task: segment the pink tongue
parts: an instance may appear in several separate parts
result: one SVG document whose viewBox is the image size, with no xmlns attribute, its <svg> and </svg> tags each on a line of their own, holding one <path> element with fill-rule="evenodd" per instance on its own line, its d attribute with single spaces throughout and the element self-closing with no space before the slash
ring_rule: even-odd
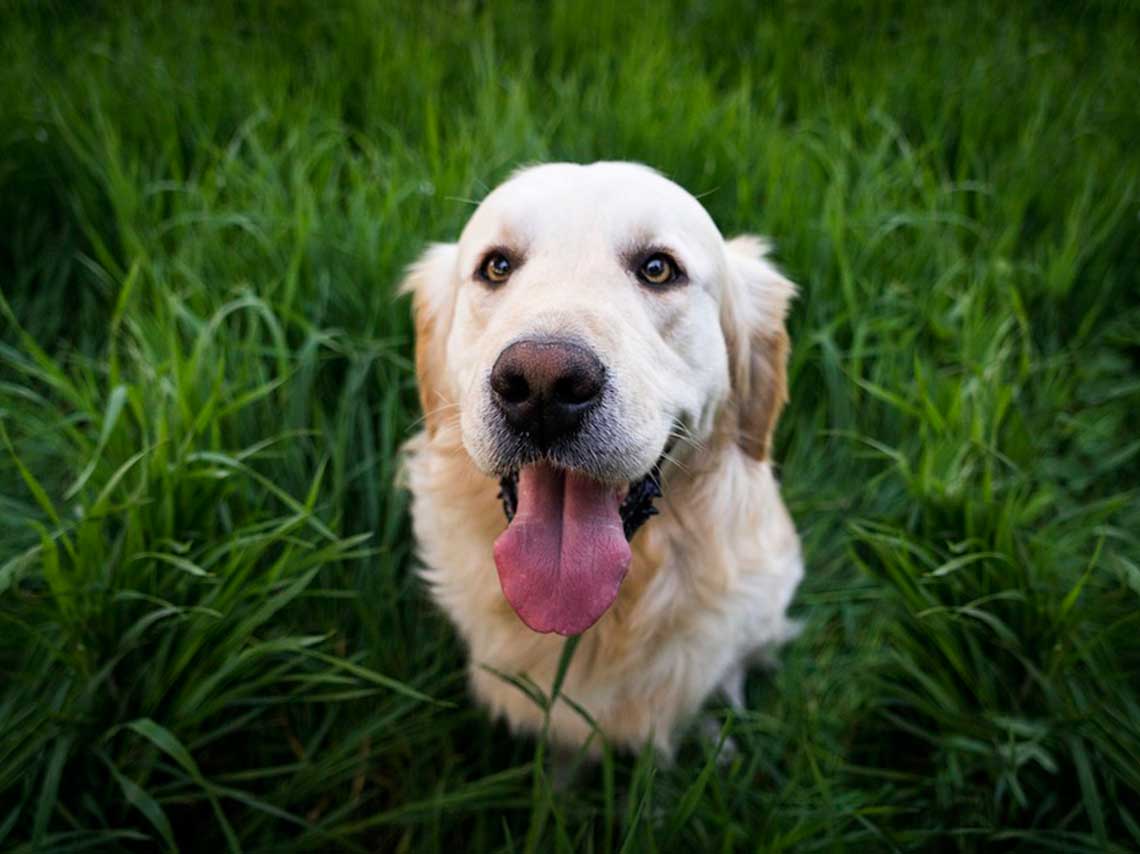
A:
<svg viewBox="0 0 1140 854">
<path fill-rule="evenodd" d="M 570 635 L 579 634 L 596 622 L 613 602 L 631 561 L 631 551 L 624 535 L 619 510 L 619 497 L 614 488 L 597 482 L 581 474 L 555 469 L 542 463 L 523 468 L 519 474 L 517 511 L 507 530 L 494 543 L 494 556 L 503 593 L 524 623 L 535 631 Z"/>
</svg>

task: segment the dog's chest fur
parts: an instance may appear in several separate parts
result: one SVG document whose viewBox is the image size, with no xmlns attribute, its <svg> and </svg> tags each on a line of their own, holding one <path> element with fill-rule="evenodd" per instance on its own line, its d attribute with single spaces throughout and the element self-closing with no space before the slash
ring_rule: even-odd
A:
<svg viewBox="0 0 1140 854">
<path fill-rule="evenodd" d="M 693 472 L 679 469 L 671 474 L 659 514 L 632 538 L 633 562 L 615 605 L 582 638 L 564 682 L 563 693 L 589 713 L 612 744 L 637 749 L 649 740 L 668 754 L 679 729 L 717 687 L 733 688 L 747 664 L 795 633 L 784 613 L 802 574 L 799 542 L 769 466 L 726 448 L 710 457 L 719 460 L 716 471 Z M 522 623 L 501 594 L 491 546 L 506 524 L 497 494 L 497 482 L 474 469 L 455 428 L 444 427 L 431 436 L 421 433 L 406 446 L 406 477 L 413 496 L 413 519 L 423 574 L 433 596 L 459 630 L 467 645 L 472 689 L 477 699 L 519 731 L 534 732 L 542 727 L 544 713 L 528 696 L 495 673 L 527 676 L 548 692 L 565 642 L 560 636 L 536 634 Z M 573 748 L 584 743 L 592 731 L 584 717 L 565 703 L 558 703 L 551 717 L 551 738 Z"/>
</svg>

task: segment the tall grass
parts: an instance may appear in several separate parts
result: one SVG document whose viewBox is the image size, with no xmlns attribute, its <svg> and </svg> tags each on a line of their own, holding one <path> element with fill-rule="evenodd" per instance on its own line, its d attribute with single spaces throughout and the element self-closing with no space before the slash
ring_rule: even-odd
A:
<svg viewBox="0 0 1140 854">
<path fill-rule="evenodd" d="M 0 34 L 0 675 L 0 848 L 20 851 L 181 850 L 1130 850 L 1140 847 L 1140 288 L 1139 16 L 1129 4 L 869 4 L 599 4 L 562 0 L 545 4 L 14 4 Z M 804 536 L 809 576 L 793 608 L 807 626 L 776 672 L 751 679 L 745 713 L 717 712 L 738 750 L 726 761 L 695 735 L 672 766 L 610 752 L 570 790 L 555 793 L 537 746 L 484 719 L 465 697 L 463 651 L 416 581 L 396 451 L 417 421 L 407 310 L 392 287 L 427 240 L 453 238 L 480 196 L 522 162 L 553 159 L 642 159 L 698 193 L 725 232 L 768 232 L 802 294 L 793 311 L 792 400 L 776 442 L 785 493 Z"/>
</svg>

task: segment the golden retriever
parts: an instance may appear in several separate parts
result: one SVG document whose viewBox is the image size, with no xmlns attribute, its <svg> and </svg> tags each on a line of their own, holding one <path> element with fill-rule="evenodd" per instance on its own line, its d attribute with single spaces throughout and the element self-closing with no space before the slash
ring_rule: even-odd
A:
<svg viewBox="0 0 1140 854">
<path fill-rule="evenodd" d="M 772 432 L 786 397 L 787 336 L 783 321 L 795 288 L 765 259 L 766 243 L 750 235 L 726 241 L 695 197 L 654 171 L 637 163 L 601 162 L 588 165 L 557 163 L 525 168 L 489 194 L 474 212 L 456 244 L 432 245 L 410 270 L 402 289 L 413 294 L 418 382 L 424 415 L 423 430 L 405 445 L 405 473 L 424 580 L 467 644 L 474 697 L 520 732 L 537 732 L 545 713 L 527 694 L 496 674 L 523 674 L 549 690 L 567 635 L 582 635 L 563 684 L 563 694 L 587 711 L 612 745 L 636 749 L 648 742 L 671 756 L 677 735 L 714 691 L 739 705 L 748 664 L 769 658 L 797 629 L 785 612 L 803 572 L 799 540 L 770 464 Z M 592 727 L 569 703 L 557 702 L 551 712 L 549 735 L 555 744 L 574 749 L 588 742 Z"/>
</svg>

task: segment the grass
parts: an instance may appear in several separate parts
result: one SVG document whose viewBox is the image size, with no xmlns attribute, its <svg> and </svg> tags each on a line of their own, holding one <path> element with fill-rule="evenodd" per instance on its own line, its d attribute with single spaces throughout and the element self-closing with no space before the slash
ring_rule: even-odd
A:
<svg viewBox="0 0 1140 854">
<path fill-rule="evenodd" d="M 13 851 L 148 850 L 562 851 L 1133 850 L 1140 846 L 1140 170 L 1140 15 L 1131 3 L 902 4 L 678 4 L 670 11 L 563 0 L 540 4 L 259 3 L 236 4 L 11 4 L 0 33 L 0 674 L 0 848 Z M 747 713 L 717 712 L 740 752 L 720 768 L 713 747 L 689 738 L 673 766 L 611 753 L 570 792 L 554 793 L 535 743 L 513 740 L 467 701 L 461 647 L 416 580 L 396 450 L 417 422 L 408 310 L 392 287 L 427 240 L 454 238 L 475 201 L 521 162 L 629 157 L 655 165 L 698 194 L 724 230 L 773 234 L 781 262 L 803 289 L 792 315 L 791 403 L 777 434 L 785 494 L 804 537 L 809 575 L 793 609 L 807 626 L 777 672 L 750 679 Z"/>
</svg>

